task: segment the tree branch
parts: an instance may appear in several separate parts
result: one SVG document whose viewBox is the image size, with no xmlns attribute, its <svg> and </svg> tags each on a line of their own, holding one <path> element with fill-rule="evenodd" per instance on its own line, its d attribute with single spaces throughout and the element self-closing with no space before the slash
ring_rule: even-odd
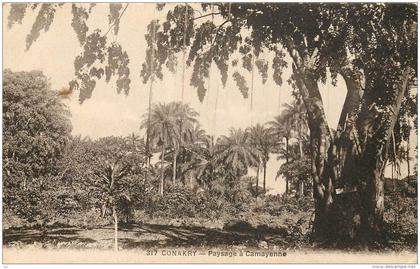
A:
<svg viewBox="0 0 420 269">
<path fill-rule="evenodd" d="M 343 78 L 346 84 L 347 88 L 347 92 L 346 97 L 341 113 L 338 125 L 338 129 L 344 130 L 348 124 L 348 121 L 352 121 L 359 107 L 361 101 L 362 93 L 361 77 L 354 70 L 347 66 L 340 68 L 339 73 Z"/>
<path fill-rule="evenodd" d="M 212 47 L 215 43 L 219 35 L 219 33 L 223 25 L 224 25 L 231 20 L 228 19 L 226 20 L 221 24 L 219 25 L 217 29 L 215 38 L 214 39 L 211 44 Z"/>
<path fill-rule="evenodd" d="M 219 15 L 222 13 L 220 12 L 213 12 L 211 13 L 210 13 L 203 15 L 193 18 L 193 20 L 197 20 L 203 18 L 214 15 Z"/>
<path fill-rule="evenodd" d="M 129 3 L 127 3 L 125 7 L 121 13 L 117 21 L 120 21 L 126 10 L 129 5 Z M 116 23 L 115 21 L 112 25 L 110 25 L 109 29 L 107 31 L 104 35 L 105 38 L 113 27 L 114 29 L 114 27 Z"/>
</svg>

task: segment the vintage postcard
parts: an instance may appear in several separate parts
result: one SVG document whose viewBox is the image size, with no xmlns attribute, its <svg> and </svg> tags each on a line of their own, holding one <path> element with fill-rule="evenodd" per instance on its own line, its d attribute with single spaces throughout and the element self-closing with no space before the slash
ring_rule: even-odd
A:
<svg viewBox="0 0 420 269">
<path fill-rule="evenodd" d="M 3 3 L 2 180 L 3 263 L 279 263 L 348 263 L 417 264 L 417 148 L 417 15 L 417 3 L 263 3 L 259 2 L 162 3 Z"/>
</svg>

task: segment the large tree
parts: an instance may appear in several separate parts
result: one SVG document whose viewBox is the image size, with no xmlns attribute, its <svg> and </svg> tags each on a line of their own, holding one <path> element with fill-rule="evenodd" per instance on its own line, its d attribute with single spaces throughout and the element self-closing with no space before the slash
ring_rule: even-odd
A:
<svg viewBox="0 0 420 269">
<path fill-rule="evenodd" d="M 236 67 L 232 75 L 245 98 L 249 90 L 243 75 L 238 71 L 240 60 L 247 71 L 253 61 L 263 78 L 267 78 L 268 62 L 259 57 L 264 50 L 272 51 L 274 57 L 272 61 L 273 79 L 278 84 L 282 83 L 282 68 L 286 67 L 285 55 L 289 56 L 293 74 L 290 81 L 299 92 L 305 105 L 310 133 L 311 164 L 315 203 L 315 216 L 314 229 L 316 237 L 328 241 L 348 240 L 369 241 L 377 239 L 380 234 L 383 220 L 383 171 L 387 161 L 387 150 L 391 134 L 399 119 L 399 114 L 402 103 L 415 102 L 407 92 L 413 85 L 417 70 L 417 9 L 415 4 L 395 4 L 373 3 L 360 4 L 310 3 L 301 4 L 295 3 L 216 3 L 208 4 L 157 6 L 167 14 L 165 22 L 155 20 L 148 26 L 146 60 L 143 66 L 142 75 L 145 82 L 155 77 L 162 78 L 165 64 L 172 71 L 175 56 L 189 49 L 187 64 L 193 66 L 191 85 L 197 88 L 198 96 L 202 101 L 206 93 L 205 80 L 209 74 L 209 67 L 213 61 L 221 72 L 221 80 L 225 85 L 229 74 L 229 67 Z M 107 44 L 106 32 L 94 31 L 88 35 L 87 19 L 92 8 L 72 4 L 73 26 L 85 51 L 75 59 L 76 79 L 70 85 L 79 88 L 81 101 L 89 98 L 97 80 L 105 74 L 107 82 L 113 74 L 117 77 L 117 90 L 128 92 L 129 84 L 128 56 L 117 43 Z M 332 133 L 326 119 L 318 82 L 325 82 L 329 70 L 334 81 L 341 75 L 348 89 L 336 133 Z M 63 4 L 42 4 L 35 23 L 27 39 L 28 48 L 37 39 L 42 29 L 48 30 L 56 11 Z M 110 29 L 117 33 L 119 22 L 128 5 L 112 4 L 110 8 Z M 15 12 L 9 16 L 9 26 L 16 22 L 21 22 L 26 10 L 35 4 L 13 5 Z"/>
<path fill-rule="evenodd" d="M 286 52 L 292 60 L 293 75 L 290 81 L 299 92 L 306 107 L 310 136 L 312 173 L 315 202 L 315 238 L 330 241 L 372 241 L 378 239 L 382 231 L 383 215 L 383 173 L 387 158 L 387 146 L 392 131 L 397 121 L 400 108 L 416 76 L 416 29 L 417 11 L 415 5 L 405 4 L 391 5 L 383 4 L 202 4 L 203 12 L 214 12 L 215 8 L 223 23 L 216 25 L 212 22 L 195 23 L 192 6 L 176 7 L 167 18 L 158 34 L 162 36 L 161 40 L 171 41 L 174 33 L 181 25 L 172 14 L 182 11 L 190 15 L 189 25 L 194 25 L 195 29 L 188 32 L 187 38 L 191 48 L 188 63 L 193 63 L 192 85 L 197 87 L 200 101 L 205 93 L 204 78 L 208 77 L 209 64 L 214 61 L 221 71 L 222 82 L 226 83 L 230 59 L 238 52 L 242 55 L 243 66 L 247 68 L 251 59 L 265 49 L 275 52 L 273 63 L 274 79 L 280 82 L 282 51 Z M 329 69 L 334 82 L 340 75 L 347 85 L 347 94 L 335 135 L 331 132 L 325 114 L 318 82 L 325 80 Z M 175 51 L 176 43 L 157 49 L 161 65 L 167 61 L 163 51 Z M 239 74 L 235 71 L 234 76 L 246 98 L 247 90 Z M 143 70 L 145 75 L 150 69 L 145 65 Z M 264 68 L 260 68 L 262 75 L 266 73 Z M 236 65 L 238 60 L 234 59 L 232 65 Z M 146 62 L 153 60 L 147 57 Z"/>
<path fill-rule="evenodd" d="M 4 191 L 3 198 L 4 209 L 12 211 L 21 217 L 30 220 L 38 215 L 42 215 L 44 199 L 42 195 L 44 191 L 54 188 L 55 182 L 59 180 L 61 176 L 59 165 L 64 149 L 70 138 L 71 126 L 69 118 L 69 112 L 62 102 L 56 91 L 51 90 L 47 78 L 40 72 L 12 72 L 6 69 L 3 73 L 3 184 Z"/>
</svg>

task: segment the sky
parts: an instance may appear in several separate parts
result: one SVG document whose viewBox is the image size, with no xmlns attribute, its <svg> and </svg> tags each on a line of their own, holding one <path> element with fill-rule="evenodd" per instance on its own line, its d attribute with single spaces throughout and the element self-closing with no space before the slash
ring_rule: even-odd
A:
<svg viewBox="0 0 420 269">
<path fill-rule="evenodd" d="M 128 95 L 117 94 L 114 80 L 108 84 L 103 80 L 98 81 L 91 98 L 79 105 L 77 91 L 69 99 L 64 101 L 72 114 L 73 134 L 95 138 L 113 135 L 118 136 L 125 136 L 133 132 L 142 134 L 139 128 L 141 117 L 146 111 L 148 102 L 149 84 L 143 84 L 140 75 L 141 65 L 145 58 L 145 40 L 146 26 L 153 19 L 165 19 L 165 14 L 154 10 L 154 4 L 146 3 L 131 3 L 121 20 L 119 36 L 114 36 L 111 31 L 108 37 L 111 41 L 118 41 L 127 52 L 130 59 L 129 63 L 131 83 L 131 89 Z M 289 103 L 293 100 L 291 94 L 292 88 L 286 82 L 292 72 L 290 67 L 283 72 L 283 84 L 280 88 L 272 80 L 270 70 L 268 82 L 264 86 L 257 71 L 255 71 L 254 88 L 254 106 L 251 114 L 250 99 L 244 99 L 230 76 L 225 88 L 221 84 L 219 71 L 213 65 L 210 74 L 210 89 L 203 102 L 199 102 L 196 89 L 189 85 L 191 70 L 187 68 L 184 82 L 182 81 L 181 62 L 175 75 L 164 72 L 164 79 L 153 84 L 153 102 L 161 102 L 180 101 L 182 83 L 185 83 L 184 103 L 188 103 L 200 114 L 199 120 L 203 128 L 210 134 L 222 135 L 228 133 L 229 128 L 244 128 L 256 123 L 265 123 L 281 112 L 281 103 Z M 15 24 L 11 29 L 7 29 L 7 21 L 10 5 L 3 4 L 3 67 L 16 71 L 41 70 L 50 80 L 52 89 L 57 90 L 67 86 L 74 76 L 73 60 L 81 51 L 76 35 L 71 26 L 71 4 L 66 4 L 58 11 L 48 32 L 42 32 L 39 38 L 28 51 L 25 51 L 25 38 L 30 31 L 36 16 L 36 12 L 28 10 L 22 24 Z M 336 127 L 346 92 L 344 81 L 340 76 L 336 87 L 332 86 L 328 80 L 326 84 L 319 84 L 328 122 L 332 128 Z M 97 4 L 88 20 L 89 32 L 97 27 L 104 32 L 108 30 L 108 4 Z M 284 180 L 274 178 L 281 162 L 273 155 L 268 163 L 267 186 L 275 193 L 283 192 L 285 188 Z M 218 96 L 218 103 L 215 127 L 214 123 L 216 93 Z M 251 73 L 242 72 L 247 78 L 249 86 L 251 79 Z M 261 56 L 269 61 L 272 57 L 268 52 Z"/>
</svg>

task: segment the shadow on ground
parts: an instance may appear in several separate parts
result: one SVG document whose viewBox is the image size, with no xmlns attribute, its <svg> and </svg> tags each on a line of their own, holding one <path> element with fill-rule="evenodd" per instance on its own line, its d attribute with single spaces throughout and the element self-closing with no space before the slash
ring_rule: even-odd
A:
<svg viewBox="0 0 420 269">
<path fill-rule="evenodd" d="M 227 248 L 232 246 L 259 247 L 266 248 L 269 244 L 280 245 L 284 245 L 290 247 L 291 241 L 285 229 L 271 229 L 266 226 L 259 226 L 255 228 L 245 222 L 227 225 L 222 229 L 188 226 L 179 226 L 151 224 L 141 224 L 121 225 L 118 234 L 120 247 L 124 249 L 144 248 L 183 247 L 220 247 Z M 35 245 L 47 248 L 51 247 L 56 248 L 66 247 L 71 248 L 109 248 L 113 246 L 114 231 L 112 226 L 89 229 L 71 227 L 59 228 L 55 227 L 46 229 L 43 231 L 39 229 L 8 229 L 3 231 L 3 244 L 6 246 L 14 246 L 21 247 L 27 245 Z"/>
</svg>

